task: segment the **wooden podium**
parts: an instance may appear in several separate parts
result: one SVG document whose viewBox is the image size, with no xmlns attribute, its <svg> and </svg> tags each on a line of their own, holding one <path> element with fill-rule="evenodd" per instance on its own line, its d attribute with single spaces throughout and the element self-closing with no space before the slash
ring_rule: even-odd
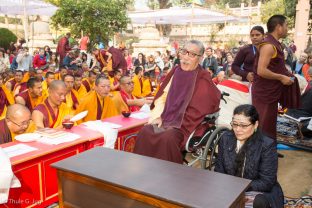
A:
<svg viewBox="0 0 312 208">
<path fill-rule="evenodd" d="M 97 147 L 80 154 L 55 163 L 52 166 L 57 169 L 58 176 L 59 198 L 60 207 L 107 207 L 116 208 L 131 207 L 135 208 L 152 207 L 200 207 L 207 208 L 211 207 L 215 208 L 232 207 L 244 207 L 244 192 L 248 187 L 250 180 L 240 178 L 227 175 L 185 166 L 165 161 L 121 151 L 108 149 L 101 147 Z"/>
</svg>

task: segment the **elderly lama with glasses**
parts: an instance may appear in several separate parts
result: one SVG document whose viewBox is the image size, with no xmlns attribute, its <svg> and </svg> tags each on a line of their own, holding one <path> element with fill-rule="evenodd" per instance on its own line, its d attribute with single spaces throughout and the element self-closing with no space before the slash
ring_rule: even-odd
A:
<svg viewBox="0 0 312 208">
<path fill-rule="evenodd" d="M 183 164 L 182 152 L 188 137 L 193 131 L 203 120 L 206 115 L 213 113 L 219 110 L 220 96 L 220 92 L 213 83 L 209 72 L 201 67 L 200 64 L 203 58 L 204 51 L 204 47 L 202 43 L 196 40 L 192 40 L 187 42 L 183 48 L 179 51 L 181 64 L 173 68 L 168 74 L 162 83 L 151 105 L 151 116 L 147 125 L 144 126 L 139 133 L 135 144 L 134 153 Z"/>
<path fill-rule="evenodd" d="M 226 132 L 221 136 L 219 144 L 216 165 L 214 171 L 252 180 L 249 188 L 245 194 L 246 198 L 246 207 L 263 208 L 283 208 L 283 199 L 284 199 L 282 190 L 277 180 L 278 157 L 276 147 L 276 142 L 272 139 L 264 135 L 258 128 L 259 120 L 259 115 L 254 106 L 247 104 L 239 106 L 234 109 L 233 117 L 231 122 L 232 130 Z"/>
<path fill-rule="evenodd" d="M 10 105 L 7 109 L 6 116 L 4 119 L 0 120 L 0 144 L 6 143 L 14 141 L 14 137 L 17 135 L 25 133 L 29 133 L 34 132 L 36 128 L 35 124 L 31 121 L 31 114 L 28 108 L 23 105 L 19 104 L 12 104 L 14 105 Z"/>
</svg>

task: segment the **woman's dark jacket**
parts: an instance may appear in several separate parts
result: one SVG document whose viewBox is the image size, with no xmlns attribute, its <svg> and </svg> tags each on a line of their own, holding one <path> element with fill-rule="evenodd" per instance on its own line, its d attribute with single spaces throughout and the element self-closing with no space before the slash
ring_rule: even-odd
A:
<svg viewBox="0 0 312 208">
<path fill-rule="evenodd" d="M 263 135 L 260 139 L 255 139 L 250 143 L 248 144 L 246 154 L 246 159 L 243 177 L 244 178 L 252 180 L 249 189 L 246 191 L 253 191 L 264 192 L 264 194 L 270 203 L 272 208 L 282 208 L 284 199 L 282 190 L 277 180 L 278 157 L 277 155 L 276 144 L 273 139 L 270 138 Z M 226 131 L 220 139 L 220 142 L 218 146 L 218 155 L 216 163 L 215 170 L 217 172 L 223 173 L 231 175 L 235 175 L 235 171 L 236 145 L 237 141 L 233 131 Z"/>
</svg>

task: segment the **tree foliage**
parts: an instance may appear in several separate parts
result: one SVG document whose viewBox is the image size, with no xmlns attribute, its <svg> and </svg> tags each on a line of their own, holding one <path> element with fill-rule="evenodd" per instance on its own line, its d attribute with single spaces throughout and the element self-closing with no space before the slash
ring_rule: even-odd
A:
<svg viewBox="0 0 312 208">
<path fill-rule="evenodd" d="M 277 14 L 285 15 L 285 7 L 284 0 L 270 0 L 261 6 L 261 21 L 264 23 L 266 23 L 271 16 Z"/>
<path fill-rule="evenodd" d="M 91 46 L 95 42 L 100 39 L 106 43 L 117 32 L 119 32 L 126 28 L 129 21 L 126 13 L 127 5 L 133 1 L 131 0 L 49 0 L 59 6 L 59 8 L 56 12 L 54 16 L 52 16 L 52 22 L 53 26 L 57 28 L 60 26 L 65 27 L 70 29 L 71 33 L 77 36 L 80 36 L 81 31 L 90 34 Z"/>
<path fill-rule="evenodd" d="M 17 40 L 17 38 L 15 34 L 9 30 L 5 28 L 0 28 L 0 46 L 6 49 L 8 49 L 11 42 L 14 42 L 14 44 Z"/>
</svg>

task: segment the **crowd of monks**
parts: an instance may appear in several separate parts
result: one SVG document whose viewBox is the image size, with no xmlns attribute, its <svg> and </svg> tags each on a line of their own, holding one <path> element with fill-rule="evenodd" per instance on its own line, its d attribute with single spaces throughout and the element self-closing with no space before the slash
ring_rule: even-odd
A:
<svg viewBox="0 0 312 208">
<path fill-rule="evenodd" d="M 91 70 L 71 70 L 61 67 L 58 72 L 37 70 L 30 70 L 26 72 L 15 70 L 13 73 L 1 74 L 0 79 L 0 126 L 1 130 L 0 137 L 0 143 L 14 141 L 15 134 L 28 133 L 40 128 L 62 128 L 62 122 L 83 111 L 88 111 L 87 116 L 75 124 L 79 124 L 86 121 L 97 120 L 119 115 L 124 111 L 128 111 L 132 112 L 137 111 L 145 104 L 151 104 L 157 85 L 156 80 L 152 80 L 148 74 L 144 75 L 142 67 L 136 67 L 133 74 L 125 74 L 122 69 L 109 71 L 107 70 L 102 71 L 95 67 Z M 22 125 L 22 129 L 17 131 L 10 126 L 21 126 L 17 121 L 21 119 L 10 119 L 10 116 L 19 117 L 16 111 L 27 112 L 31 115 L 24 121 L 24 113 L 21 114 L 22 119 L 21 123 L 27 123 L 27 128 Z M 9 111 L 12 106 L 13 110 Z"/>
</svg>

